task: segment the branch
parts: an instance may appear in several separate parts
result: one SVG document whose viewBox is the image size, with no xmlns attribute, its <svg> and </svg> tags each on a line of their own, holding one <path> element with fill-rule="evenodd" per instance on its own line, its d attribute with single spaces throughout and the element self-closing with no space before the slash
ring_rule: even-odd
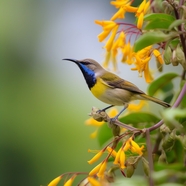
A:
<svg viewBox="0 0 186 186">
<path fill-rule="evenodd" d="M 150 186 L 154 186 L 154 183 L 152 178 L 153 168 L 154 170 L 153 162 L 152 151 L 152 147 L 150 139 L 150 132 L 147 128 L 146 133 L 146 137 L 147 151 L 148 155 L 149 169 L 150 169 L 149 174 L 149 184 Z"/>
<path fill-rule="evenodd" d="M 159 122 L 152 126 L 146 129 L 139 129 L 123 123 L 117 120 L 112 121 L 110 117 L 108 116 L 106 112 L 103 111 L 99 112 L 98 112 L 99 110 L 94 107 L 93 106 L 92 111 L 89 115 L 93 117 L 96 120 L 101 122 L 102 121 L 108 122 L 109 124 L 110 129 L 111 127 L 112 129 L 114 125 L 115 125 L 125 128 L 136 133 L 137 134 L 143 133 L 147 131 L 145 130 L 149 130 L 150 133 L 152 131 L 155 130 L 161 126 L 164 122 L 165 121 L 161 120 Z M 182 100 L 184 96 L 185 94 L 186 96 L 186 83 L 185 83 L 177 99 L 172 107 L 173 108 L 174 108 L 178 107 Z"/>
<path fill-rule="evenodd" d="M 89 115 L 93 117 L 95 120 L 100 121 L 98 122 L 104 121 L 109 123 L 109 127 L 112 128 L 113 128 L 113 125 L 116 125 L 127 129 L 131 131 L 138 131 L 141 129 L 138 129 L 129 125 L 123 123 L 117 120 L 114 120 L 113 122 L 112 118 L 109 117 L 106 112 L 103 111 L 99 112 L 98 112 L 99 110 L 97 108 L 93 107 L 91 113 Z"/>
</svg>

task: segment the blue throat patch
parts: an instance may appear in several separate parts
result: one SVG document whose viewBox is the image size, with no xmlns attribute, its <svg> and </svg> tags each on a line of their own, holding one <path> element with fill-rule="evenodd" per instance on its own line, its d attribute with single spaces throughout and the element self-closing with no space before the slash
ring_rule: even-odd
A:
<svg viewBox="0 0 186 186">
<path fill-rule="evenodd" d="M 88 68 L 87 66 L 80 63 L 77 64 L 81 70 L 83 74 L 87 84 L 90 90 L 96 83 L 96 79 L 94 71 Z"/>
</svg>

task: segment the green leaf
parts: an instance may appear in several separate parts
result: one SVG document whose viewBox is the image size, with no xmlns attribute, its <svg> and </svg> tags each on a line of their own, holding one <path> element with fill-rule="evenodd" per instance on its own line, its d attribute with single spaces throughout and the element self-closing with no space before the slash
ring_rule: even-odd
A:
<svg viewBox="0 0 186 186">
<path fill-rule="evenodd" d="M 168 82 L 165 86 L 163 86 L 161 90 L 166 93 L 173 90 L 173 86 L 174 87 L 172 82 Z"/>
<path fill-rule="evenodd" d="M 177 38 L 173 39 L 169 42 L 171 43 L 169 44 L 172 49 L 175 49 L 180 42 L 181 41 Z"/>
<path fill-rule="evenodd" d="M 176 128 L 177 130 L 178 131 L 183 132 L 184 128 L 182 128 L 186 126 L 182 126 L 184 125 L 179 122 L 179 121 L 182 117 L 182 119 L 186 118 L 186 107 L 185 109 L 175 108 L 171 108 L 173 109 L 168 109 L 164 110 L 164 112 L 162 114 L 163 119 L 166 125 L 170 128 Z"/>
<path fill-rule="evenodd" d="M 147 25 L 143 28 L 146 30 L 152 30 L 159 29 L 168 30 L 172 22 L 171 22 L 164 20 L 157 19 L 158 20 L 149 21 L 151 22 L 147 23 Z"/>
<path fill-rule="evenodd" d="M 178 74 L 174 73 L 167 73 L 169 74 L 165 74 L 154 81 L 149 85 L 148 89 L 148 93 L 151 97 L 152 96 L 159 90 L 164 88 L 162 87 L 165 87 L 170 81 L 171 83 L 171 80 L 179 76 Z"/>
<path fill-rule="evenodd" d="M 166 41 L 167 41 L 173 37 L 174 35 L 175 37 L 175 33 L 168 33 L 166 34 L 161 31 L 149 31 L 151 32 L 142 33 L 144 34 L 140 36 L 135 42 L 134 47 L 134 51 L 137 52 L 142 49 L 150 45 L 156 44 L 159 43 Z"/>
<path fill-rule="evenodd" d="M 160 119 L 154 115 L 150 113 L 142 112 L 134 112 L 136 113 L 131 113 L 121 118 L 120 121 L 127 124 L 131 124 L 135 127 L 136 126 L 138 127 L 139 124 L 152 124 L 157 123 Z"/>
<path fill-rule="evenodd" d="M 184 163 L 184 158 L 185 154 L 181 139 L 182 138 L 177 137 L 177 140 L 176 138 L 174 149 L 176 153 L 176 158 L 177 162 L 182 163 Z"/>
<path fill-rule="evenodd" d="M 97 137 L 99 145 L 101 146 L 107 142 L 107 141 L 113 137 L 112 131 L 107 125 L 107 123 L 104 123 L 100 128 L 99 126 L 98 133 L 98 137 Z"/>
<path fill-rule="evenodd" d="M 148 176 L 149 176 L 150 169 L 149 166 L 149 162 L 143 157 L 142 156 L 142 161 L 143 169 L 147 177 Z"/>
<path fill-rule="evenodd" d="M 168 29 L 171 30 L 175 27 L 176 27 L 183 23 L 186 23 L 186 20 L 183 20 L 179 19 L 177 20 L 176 20 L 173 22 L 172 23 L 169 27 Z"/>
<path fill-rule="evenodd" d="M 166 96 L 165 97 L 163 100 L 164 102 L 169 103 L 171 102 L 174 96 L 174 94 L 172 93 Z"/>
<path fill-rule="evenodd" d="M 166 21 L 173 22 L 175 19 L 176 18 L 172 16 L 167 14 L 161 13 L 154 13 L 150 14 L 146 14 L 144 17 L 144 21 L 150 21 L 157 20 L 157 19 Z"/>
<path fill-rule="evenodd" d="M 176 163 L 172 164 L 162 163 L 159 162 L 154 164 L 155 171 L 158 171 L 167 169 L 177 171 L 186 171 L 186 167 L 181 163 Z"/>
</svg>

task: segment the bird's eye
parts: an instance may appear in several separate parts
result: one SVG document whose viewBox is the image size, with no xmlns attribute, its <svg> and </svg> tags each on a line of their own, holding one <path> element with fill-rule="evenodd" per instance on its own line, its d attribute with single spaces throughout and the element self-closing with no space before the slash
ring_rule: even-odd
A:
<svg viewBox="0 0 186 186">
<path fill-rule="evenodd" d="M 84 61 L 83 64 L 85 65 L 89 65 L 91 63 L 87 61 Z"/>
</svg>

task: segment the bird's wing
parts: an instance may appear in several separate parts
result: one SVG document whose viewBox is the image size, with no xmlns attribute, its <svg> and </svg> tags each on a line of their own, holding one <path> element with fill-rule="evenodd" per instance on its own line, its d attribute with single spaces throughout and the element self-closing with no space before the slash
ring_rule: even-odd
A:
<svg viewBox="0 0 186 186">
<path fill-rule="evenodd" d="M 123 79 L 122 79 L 116 75 L 114 74 L 113 73 L 110 79 L 110 76 L 104 76 L 104 74 L 101 78 L 103 83 L 113 88 L 117 88 L 127 90 L 134 93 L 141 94 L 146 94 L 142 91 L 135 85 L 130 82 Z"/>
</svg>

